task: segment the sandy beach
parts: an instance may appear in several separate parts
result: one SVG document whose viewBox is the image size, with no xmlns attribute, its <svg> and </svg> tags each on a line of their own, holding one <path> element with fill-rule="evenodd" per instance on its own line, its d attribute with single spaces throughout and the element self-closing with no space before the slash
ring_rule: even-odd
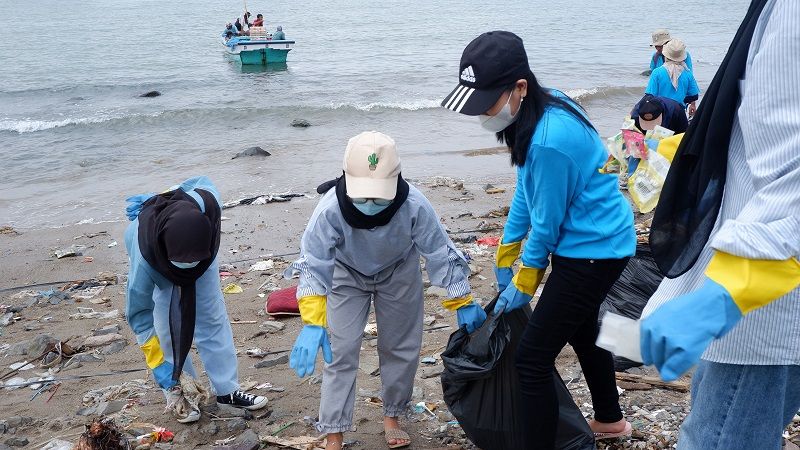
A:
<svg viewBox="0 0 800 450">
<path fill-rule="evenodd" d="M 89 224 L 0 235 L 3 263 L 0 269 L 2 311 L 11 312 L 8 325 L 0 329 L 0 364 L 6 373 L 10 364 L 28 359 L 18 351 L 26 342 L 44 334 L 77 348 L 100 328 L 116 324 L 126 345 L 90 349 L 74 361 L 54 376 L 65 377 L 113 372 L 123 369 L 142 369 L 136 372 L 63 381 L 53 395 L 45 391 L 31 400 L 36 391 L 29 388 L 3 391 L 0 401 L 0 420 L 6 420 L 0 442 L 27 443 L 22 448 L 40 448 L 54 437 L 74 442 L 92 417 L 75 414 L 94 403 L 84 398 L 88 391 L 144 379 L 146 387 L 119 394 L 122 409 L 111 414 L 118 425 L 139 433 L 148 423 L 175 432 L 173 448 L 209 448 L 214 445 L 229 444 L 253 432 L 262 437 L 318 436 L 311 424 L 316 416 L 319 398 L 319 379 L 298 379 L 285 362 L 279 360 L 290 349 L 301 326 L 299 318 L 278 319 L 285 328 L 272 332 L 265 332 L 264 296 L 272 289 L 290 286 L 292 281 L 281 278 L 281 272 L 297 250 L 303 228 L 319 197 L 312 190 L 307 197 L 294 198 L 290 202 L 240 206 L 223 210 L 223 236 L 218 259 L 231 274 L 221 283 L 237 283 L 244 292 L 225 296 L 239 358 L 239 381 L 252 392 L 269 397 L 269 407 L 248 420 L 227 417 L 210 406 L 198 424 L 181 425 L 164 412 L 164 398 L 150 379 L 132 333 L 124 319 L 125 303 L 124 284 L 128 266 L 122 237 L 127 223 Z M 434 415 L 410 413 L 404 425 L 413 437 L 413 449 L 472 448 L 444 405 L 438 373 L 441 366 L 440 354 L 456 326 L 454 314 L 442 309 L 434 288 L 426 294 L 426 330 L 421 357 L 434 357 L 435 364 L 421 364 L 416 381 L 415 402 L 423 400 L 434 407 Z M 499 210 L 510 203 L 514 180 L 497 180 L 487 195 L 486 183 L 446 177 L 411 179 L 432 201 L 455 241 L 467 241 L 486 236 L 498 236 L 505 218 Z M 634 440 L 615 443 L 603 448 L 666 448 L 675 442 L 678 426 L 688 407 L 688 393 L 667 389 L 627 391 L 621 396 L 629 418 L 637 429 Z M 345 435 L 351 449 L 383 449 L 381 410 L 376 404 L 381 378 L 371 375 L 378 366 L 374 340 L 363 341 L 354 431 Z M 475 295 L 485 302 L 494 297 L 492 266 L 495 247 L 457 243 L 473 259 L 471 281 Z M 24 292 L 58 289 L 72 280 L 99 279 L 118 279 L 91 299 L 41 300 L 25 308 L 33 300 Z M 568 347 L 559 359 L 559 370 L 584 414 L 591 412 L 590 399 L 574 354 Z M 86 306 L 101 314 L 119 310 L 118 319 L 69 319 Z M 278 360 L 274 367 L 255 368 L 262 360 L 245 355 L 247 350 L 255 348 L 274 353 L 263 360 Z M 56 258 L 53 251 L 74 245 L 85 246 L 80 256 Z M 247 272 L 254 262 L 272 259 L 275 267 L 265 272 Z M 47 370 L 37 366 L 14 375 L 27 379 Z M 497 150 L 486 149 L 470 152 L 477 155 L 492 154 Z M 194 365 L 201 370 L 198 357 Z"/>
</svg>

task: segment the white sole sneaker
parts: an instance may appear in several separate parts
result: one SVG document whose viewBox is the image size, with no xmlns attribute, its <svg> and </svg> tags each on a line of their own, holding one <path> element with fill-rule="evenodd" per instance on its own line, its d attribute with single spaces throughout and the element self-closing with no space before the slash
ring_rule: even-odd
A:
<svg viewBox="0 0 800 450">
<path fill-rule="evenodd" d="M 192 410 L 186 417 L 180 418 L 176 418 L 177 421 L 182 424 L 194 423 L 200 420 L 201 416 L 200 412 L 196 410 Z"/>
</svg>

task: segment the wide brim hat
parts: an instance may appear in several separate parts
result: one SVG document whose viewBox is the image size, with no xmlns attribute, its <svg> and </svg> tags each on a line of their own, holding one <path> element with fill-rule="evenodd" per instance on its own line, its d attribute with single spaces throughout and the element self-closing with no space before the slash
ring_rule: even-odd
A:
<svg viewBox="0 0 800 450">
<path fill-rule="evenodd" d="M 681 62 L 686 59 L 686 48 L 684 42 L 681 40 L 676 38 L 671 40 L 663 47 L 662 53 L 666 59 Z"/>
<path fill-rule="evenodd" d="M 669 31 L 665 29 L 657 29 L 652 34 L 652 40 L 651 47 L 658 46 L 662 46 L 671 40 Z"/>
</svg>

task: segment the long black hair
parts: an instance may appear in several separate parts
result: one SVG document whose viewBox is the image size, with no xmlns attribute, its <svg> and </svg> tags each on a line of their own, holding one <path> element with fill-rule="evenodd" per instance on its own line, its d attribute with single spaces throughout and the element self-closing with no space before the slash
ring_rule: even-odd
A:
<svg viewBox="0 0 800 450">
<path fill-rule="evenodd" d="M 496 134 L 498 141 L 507 145 L 510 150 L 512 165 L 521 166 L 525 163 L 532 136 L 542 116 L 547 105 L 553 105 L 562 108 L 572 114 L 591 129 L 596 131 L 594 127 L 584 114 L 583 108 L 576 102 L 572 103 L 560 97 L 554 95 L 540 85 L 533 73 L 529 71 L 525 78 L 527 82 L 527 94 L 520 106 L 515 122 Z M 514 90 L 516 83 L 508 89 Z"/>
</svg>

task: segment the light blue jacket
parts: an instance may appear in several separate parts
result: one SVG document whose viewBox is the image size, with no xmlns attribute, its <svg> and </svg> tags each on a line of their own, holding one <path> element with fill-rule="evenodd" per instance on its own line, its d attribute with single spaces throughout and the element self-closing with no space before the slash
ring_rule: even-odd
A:
<svg viewBox="0 0 800 450">
<path fill-rule="evenodd" d="M 645 93 L 663 97 L 671 98 L 686 107 L 684 100 L 687 96 L 699 95 L 699 87 L 691 70 L 684 70 L 678 79 L 677 88 L 673 86 L 669 76 L 669 73 L 665 67 L 661 66 L 653 71 L 650 77 Z"/>
<path fill-rule="evenodd" d="M 609 156 L 598 134 L 564 109 L 551 105 L 547 107 L 533 134 L 525 164 L 517 169 L 517 185 L 504 230 L 503 243 L 520 242 L 527 236 L 521 260 L 525 266 L 543 269 L 547 267 L 550 254 L 579 259 L 617 259 L 632 256 L 635 252 L 636 240 L 631 207 L 619 191 L 616 175 L 598 172 Z M 553 95 L 564 96 L 559 92 L 553 91 Z"/>
<path fill-rule="evenodd" d="M 129 256 L 130 268 L 126 290 L 126 314 L 127 320 L 136 336 L 138 345 L 142 345 L 155 335 L 153 313 L 156 302 L 170 302 L 173 284 L 153 268 L 145 259 L 139 247 L 138 236 L 139 221 L 137 217 L 128 227 L 125 233 L 125 244 Z M 219 275 L 218 262 L 216 259 L 196 282 L 196 293 L 198 305 L 223 300 Z M 211 181 L 205 176 L 191 178 L 169 190 L 181 188 L 197 201 L 202 211 L 206 211 L 202 197 L 194 191 L 197 187 L 213 194 L 219 205 L 222 204 L 218 191 Z"/>
<path fill-rule="evenodd" d="M 285 33 L 282 31 L 276 31 L 273 35 L 272 39 L 275 40 L 285 40 Z"/>
</svg>

